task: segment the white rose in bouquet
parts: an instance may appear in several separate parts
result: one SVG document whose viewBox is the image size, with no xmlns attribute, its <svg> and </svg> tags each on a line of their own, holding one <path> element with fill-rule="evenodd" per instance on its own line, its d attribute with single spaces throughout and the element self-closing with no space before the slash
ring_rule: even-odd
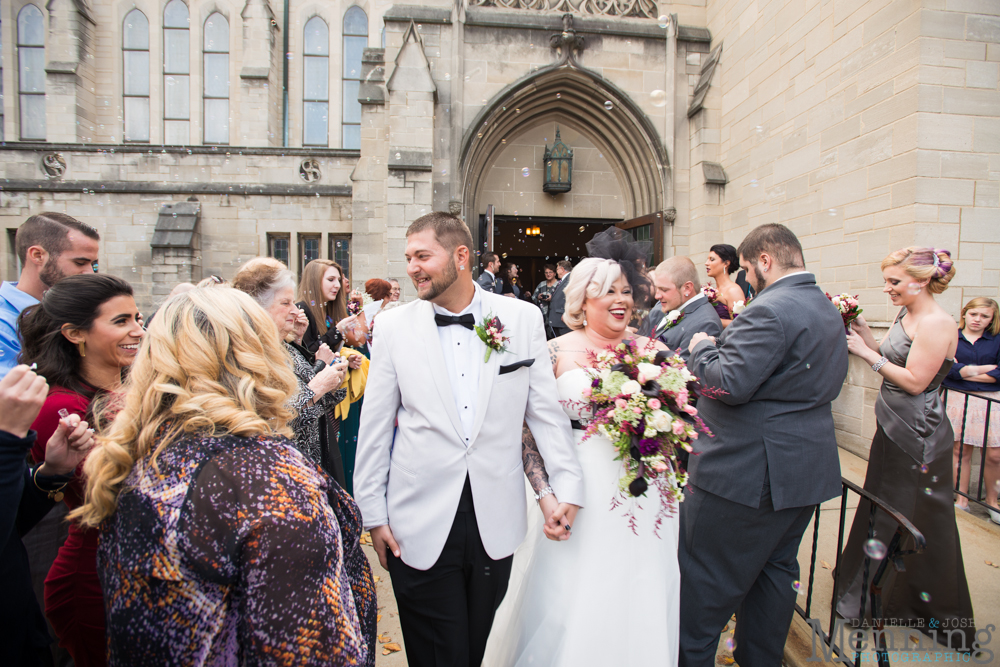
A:
<svg viewBox="0 0 1000 667">
<path fill-rule="evenodd" d="M 640 384 L 644 384 L 659 377 L 661 373 L 661 368 L 657 365 L 646 363 L 640 363 L 637 365 L 638 373 L 638 380 Z"/>
<path fill-rule="evenodd" d="M 672 420 L 669 414 L 661 410 L 653 410 L 647 420 L 647 423 L 659 432 L 670 432 L 672 425 Z"/>
<path fill-rule="evenodd" d="M 624 395 L 628 395 L 630 396 L 636 394 L 641 393 L 641 385 L 637 381 L 633 380 L 628 380 L 622 384 L 620 393 Z"/>
<path fill-rule="evenodd" d="M 745 301 L 741 300 L 740 301 L 736 301 L 732 308 L 732 313 L 735 315 L 741 314 L 746 307 Z"/>
</svg>

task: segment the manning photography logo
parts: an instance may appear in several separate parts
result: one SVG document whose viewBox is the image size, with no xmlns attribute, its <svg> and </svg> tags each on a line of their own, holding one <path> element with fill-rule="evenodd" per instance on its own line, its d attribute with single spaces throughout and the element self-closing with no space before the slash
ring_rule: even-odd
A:
<svg viewBox="0 0 1000 667">
<path fill-rule="evenodd" d="M 965 626 L 958 624 L 947 627 L 932 617 L 924 629 L 922 620 L 893 623 L 893 619 L 884 619 L 882 628 L 878 629 L 865 625 L 854 626 L 839 618 L 835 622 L 830 646 L 826 642 L 821 620 L 807 619 L 812 631 L 812 654 L 806 662 L 824 661 L 853 665 L 860 653 L 861 662 L 876 662 L 878 652 L 885 653 L 892 664 L 908 662 L 994 664 L 994 653 L 989 649 L 996 626 L 990 624 L 976 631 L 972 646 L 966 646 Z M 846 652 L 838 658 L 831 647 L 834 643 Z"/>
</svg>

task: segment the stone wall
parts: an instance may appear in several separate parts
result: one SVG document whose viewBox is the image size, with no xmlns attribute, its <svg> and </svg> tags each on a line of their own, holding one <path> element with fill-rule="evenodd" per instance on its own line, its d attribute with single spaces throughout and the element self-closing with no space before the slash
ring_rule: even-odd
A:
<svg viewBox="0 0 1000 667">
<path fill-rule="evenodd" d="M 859 293 L 866 318 L 884 329 L 896 313 L 882 293 L 881 259 L 892 250 L 910 245 L 930 245 L 951 249 L 958 271 L 951 288 L 938 299 L 956 318 L 963 302 L 976 295 L 996 296 L 1000 288 L 1000 208 L 997 201 L 1000 176 L 1000 93 L 1000 5 L 990 2 L 876 0 L 867 2 L 806 3 L 789 1 L 710 0 L 706 9 L 714 45 L 724 43 L 723 56 L 705 105 L 706 121 L 691 123 L 692 137 L 712 126 L 711 116 L 718 116 L 719 158 L 731 180 L 720 192 L 718 221 L 712 207 L 692 208 L 692 244 L 686 251 L 700 262 L 710 245 L 721 241 L 737 245 L 749 229 L 766 222 L 781 222 L 794 230 L 804 245 L 807 264 L 826 291 Z M 866 451 L 874 430 L 873 403 L 879 380 L 853 358 L 850 375 L 836 407 L 841 444 L 857 452 Z"/>
</svg>

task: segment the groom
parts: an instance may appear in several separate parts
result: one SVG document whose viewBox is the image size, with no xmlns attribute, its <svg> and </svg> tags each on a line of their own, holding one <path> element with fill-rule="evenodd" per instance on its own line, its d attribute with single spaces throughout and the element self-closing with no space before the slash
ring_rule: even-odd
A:
<svg viewBox="0 0 1000 667">
<path fill-rule="evenodd" d="M 720 632 L 735 610 L 737 616 L 734 657 L 740 666 L 779 666 L 796 599 L 798 543 L 818 504 L 841 493 L 840 468 L 831 407 L 847 374 L 848 356 L 842 319 L 805 267 L 800 242 L 790 230 L 779 224 L 765 224 L 751 231 L 739 247 L 740 262 L 759 294 L 717 340 L 701 332 L 691 338 L 688 367 L 706 387 L 722 391 L 699 399 L 697 410 L 715 436 L 699 438 L 689 462 L 690 481 L 680 513 L 681 612 L 679 666 L 706 667 L 714 665 Z"/>
<path fill-rule="evenodd" d="M 472 281 L 471 233 L 461 219 L 436 211 L 415 220 L 407 230 L 406 262 L 420 300 L 379 315 L 360 428 L 354 484 L 358 504 L 382 565 L 389 570 L 397 600 L 409 667 L 470 667 L 480 665 L 495 612 L 506 592 L 513 554 L 526 533 L 525 489 L 521 442 L 523 420 L 534 435 L 559 506 L 547 520 L 557 538 L 570 526 L 583 499 L 582 471 L 576 457 L 569 420 L 559 404 L 539 309 L 527 303 L 485 292 Z M 491 316 L 501 321 L 506 349 L 491 351 L 472 329 Z"/>
</svg>

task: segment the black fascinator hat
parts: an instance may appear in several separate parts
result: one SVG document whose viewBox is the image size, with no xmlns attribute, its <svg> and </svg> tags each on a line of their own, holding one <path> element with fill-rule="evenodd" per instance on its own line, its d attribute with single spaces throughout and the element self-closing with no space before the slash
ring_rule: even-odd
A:
<svg viewBox="0 0 1000 667">
<path fill-rule="evenodd" d="M 641 310 L 648 309 L 653 297 L 654 287 L 647 274 L 649 269 L 648 262 L 653 243 L 646 241 L 636 241 L 628 231 L 615 227 L 611 227 L 595 235 L 585 246 L 590 257 L 615 261 L 620 265 L 624 276 L 632 288 L 635 308 Z"/>
</svg>

